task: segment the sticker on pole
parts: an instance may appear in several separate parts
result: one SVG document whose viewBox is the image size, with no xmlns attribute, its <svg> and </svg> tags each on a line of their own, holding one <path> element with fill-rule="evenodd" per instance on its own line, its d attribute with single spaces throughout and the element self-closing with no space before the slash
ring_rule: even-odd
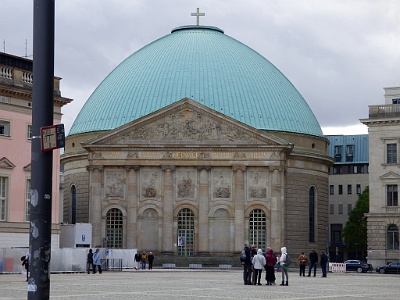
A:
<svg viewBox="0 0 400 300">
<path fill-rule="evenodd" d="M 64 124 L 57 124 L 57 125 L 42 127 L 40 128 L 41 144 L 42 152 L 51 151 L 55 149 L 62 148 L 66 147 L 65 146 L 65 135 Z"/>
</svg>

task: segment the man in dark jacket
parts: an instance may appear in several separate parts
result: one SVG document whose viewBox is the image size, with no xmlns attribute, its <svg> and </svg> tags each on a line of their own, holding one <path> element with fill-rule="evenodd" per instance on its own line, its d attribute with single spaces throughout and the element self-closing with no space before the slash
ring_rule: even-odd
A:
<svg viewBox="0 0 400 300">
<path fill-rule="evenodd" d="M 139 264 L 141 261 L 141 256 L 139 252 L 138 251 L 135 255 L 134 259 L 135 267 L 134 265 L 135 270 L 139 270 L 140 268 L 139 269 Z"/>
<path fill-rule="evenodd" d="M 326 254 L 323 252 L 325 251 L 321 251 L 321 257 L 320 255 L 321 260 L 320 261 L 322 273 L 322 277 L 327 277 L 327 270 L 328 258 Z"/>
<path fill-rule="evenodd" d="M 318 254 L 312 249 L 309 255 L 310 264 L 309 269 L 308 277 L 312 276 L 311 275 L 311 271 L 313 268 L 314 272 L 314 277 L 316 277 L 316 270 L 318 259 Z"/>
<path fill-rule="evenodd" d="M 245 244 L 244 249 L 244 257 L 241 256 L 240 258 L 243 268 L 243 275 L 244 285 L 251 285 L 252 266 L 251 257 L 251 253 L 249 248 L 247 244 Z"/>
</svg>

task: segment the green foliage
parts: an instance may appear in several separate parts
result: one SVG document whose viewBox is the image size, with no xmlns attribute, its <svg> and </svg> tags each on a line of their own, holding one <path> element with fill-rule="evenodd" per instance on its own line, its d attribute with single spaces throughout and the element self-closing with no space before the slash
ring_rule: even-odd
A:
<svg viewBox="0 0 400 300">
<path fill-rule="evenodd" d="M 346 244 L 348 244 L 350 249 L 367 249 L 367 219 L 365 214 L 369 212 L 369 187 L 366 187 L 364 191 L 359 195 L 358 199 L 354 208 L 350 211 L 348 220 L 343 230 L 342 234 Z"/>
</svg>

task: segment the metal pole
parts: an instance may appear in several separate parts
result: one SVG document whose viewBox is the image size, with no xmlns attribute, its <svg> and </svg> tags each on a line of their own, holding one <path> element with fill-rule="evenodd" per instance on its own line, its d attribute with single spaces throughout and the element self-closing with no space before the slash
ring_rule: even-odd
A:
<svg viewBox="0 0 400 300">
<path fill-rule="evenodd" d="M 50 266 L 51 244 L 52 204 L 52 175 L 53 151 L 41 152 L 41 142 L 39 138 L 33 138 L 32 142 L 31 163 L 31 176 L 32 180 L 30 212 L 30 277 L 28 281 L 28 299 L 50 299 Z M 36 137 L 40 136 L 40 127 L 53 125 L 54 103 L 53 97 L 54 87 L 54 34 L 55 0 L 34 0 L 33 19 L 33 73 L 34 79 L 32 97 L 32 134 Z"/>
</svg>

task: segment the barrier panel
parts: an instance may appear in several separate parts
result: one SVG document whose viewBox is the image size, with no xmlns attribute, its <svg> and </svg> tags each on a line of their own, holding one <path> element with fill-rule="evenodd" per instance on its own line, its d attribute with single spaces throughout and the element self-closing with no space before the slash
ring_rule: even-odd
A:
<svg viewBox="0 0 400 300">
<path fill-rule="evenodd" d="M 346 273 L 346 265 L 343 263 L 329 263 L 329 271 L 333 273 Z"/>
</svg>

